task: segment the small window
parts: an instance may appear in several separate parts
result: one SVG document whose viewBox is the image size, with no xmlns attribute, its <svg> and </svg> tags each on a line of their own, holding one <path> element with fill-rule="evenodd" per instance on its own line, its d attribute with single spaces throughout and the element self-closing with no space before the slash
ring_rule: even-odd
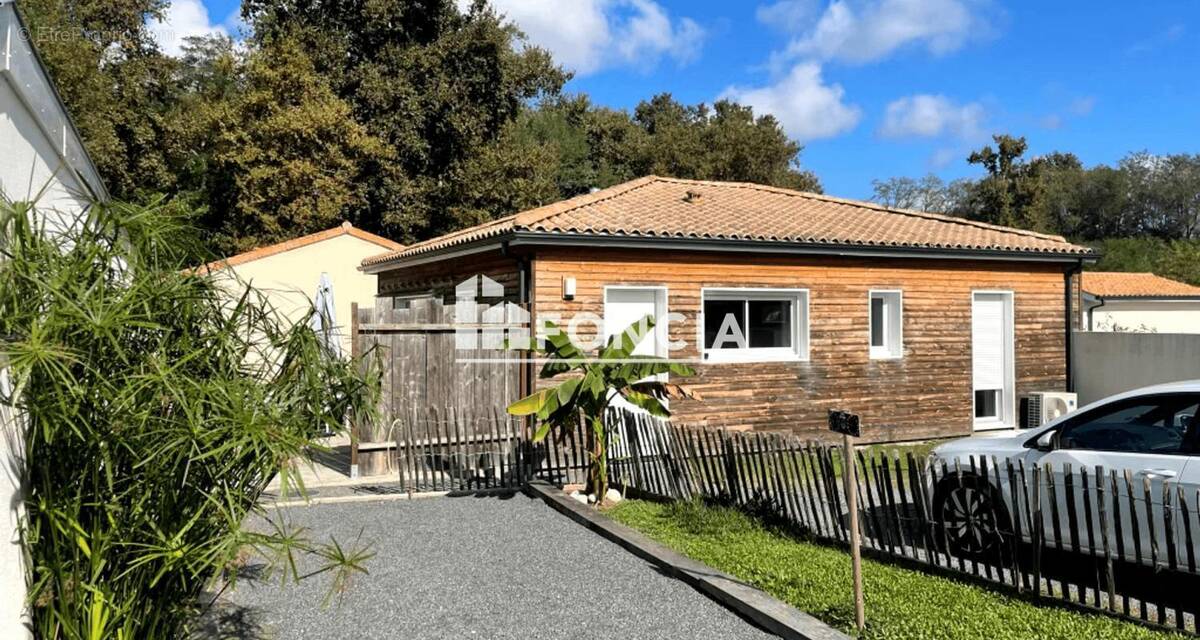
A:
<svg viewBox="0 0 1200 640">
<path fill-rule="evenodd" d="M 900 291 L 871 291 L 869 299 L 869 332 L 870 358 L 877 359 L 899 358 L 903 356 L 902 334 L 902 296 Z"/>
<path fill-rule="evenodd" d="M 703 353 L 706 360 L 717 362 L 803 359 L 807 357 L 807 291 L 761 289 L 745 290 L 707 290 L 703 291 Z"/>
</svg>

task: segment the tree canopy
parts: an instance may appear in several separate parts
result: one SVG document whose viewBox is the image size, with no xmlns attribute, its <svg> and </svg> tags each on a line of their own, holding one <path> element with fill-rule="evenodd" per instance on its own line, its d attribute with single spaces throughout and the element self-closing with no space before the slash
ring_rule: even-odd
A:
<svg viewBox="0 0 1200 640">
<path fill-rule="evenodd" d="M 665 94 L 651 97 L 629 112 L 595 105 L 586 96 L 563 93 L 571 76 L 482 0 L 464 6 L 452 0 L 407 0 L 345 3 L 339 0 L 243 0 L 242 13 L 249 36 L 239 43 L 223 37 L 191 38 L 177 58 L 162 53 L 147 28 L 148 21 L 162 16 L 169 0 L 27 0 L 20 5 L 34 31 L 56 34 L 36 41 L 114 198 L 130 200 L 168 199 L 199 212 L 194 219 L 214 253 L 226 254 L 329 227 L 342 220 L 407 243 L 649 173 L 701 179 L 742 180 L 820 191 L 816 176 L 800 168 L 801 146 L 786 136 L 777 120 L 730 101 L 688 106 Z"/>
<path fill-rule="evenodd" d="M 987 173 L 979 179 L 963 179 L 947 184 L 934 176 L 918 179 L 900 177 L 874 182 L 875 200 L 890 206 L 919 208 L 998 224 L 1053 233 L 1096 246 L 1105 255 L 1093 268 L 1120 271 L 1146 271 L 1200 285 L 1200 154 L 1154 155 L 1144 151 L 1127 154 L 1116 166 L 1101 164 L 1086 168 L 1074 154 L 1058 152 L 1028 158 L 1025 138 L 996 134 L 993 143 L 971 153 L 966 161 L 982 166 Z"/>
</svg>

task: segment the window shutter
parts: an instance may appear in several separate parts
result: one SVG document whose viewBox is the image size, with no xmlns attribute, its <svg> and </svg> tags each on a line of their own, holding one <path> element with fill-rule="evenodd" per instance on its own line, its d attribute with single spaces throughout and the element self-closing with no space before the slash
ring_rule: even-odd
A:
<svg viewBox="0 0 1200 640">
<path fill-rule="evenodd" d="M 973 376 L 975 389 L 1003 389 L 1005 385 L 1004 313 L 1006 304 L 1001 296 L 981 296 L 975 297 L 972 322 Z"/>
</svg>

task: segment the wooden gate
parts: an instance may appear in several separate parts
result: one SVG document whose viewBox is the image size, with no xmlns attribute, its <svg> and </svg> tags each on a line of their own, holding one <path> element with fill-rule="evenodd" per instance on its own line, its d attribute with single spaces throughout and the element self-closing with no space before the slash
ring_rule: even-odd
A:
<svg viewBox="0 0 1200 640">
<path fill-rule="evenodd" d="M 522 369 L 518 352 L 503 349 L 506 336 L 528 335 L 528 314 L 521 306 L 505 301 L 490 306 L 471 303 L 445 304 L 437 297 L 407 298 L 377 297 L 374 309 L 353 307 L 351 333 L 355 355 L 368 354 L 382 367 L 382 388 L 378 419 L 359 421 L 352 427 L 351 474 L 372 475 L 395 471 L 397 441 L 404 444 L 400 426 L 403 420 L 433 411 L 453 413 L 458 423 L 467 426 L 462 438 L 474 438 L 489 435 L 494 417 L 520 396 Z"/>
</svg>

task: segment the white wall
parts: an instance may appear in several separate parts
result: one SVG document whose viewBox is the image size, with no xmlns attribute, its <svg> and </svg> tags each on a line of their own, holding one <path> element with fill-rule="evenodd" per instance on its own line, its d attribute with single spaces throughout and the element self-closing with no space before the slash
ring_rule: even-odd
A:
<svg viewBox="0 0 1200 640">
<path fill-rule="evenodd" d="M 1136 300 L 1109 300 L 1103 306 L 1091 307 L 1092 331 L 1113 331 L 1200 334 L 1200 301 Z M 1083 327 L 1088 327 L 1086 311 Z"/>
<path fill-rule="evenodd" d="M 19 527 L 23 512 L 20 490 L 23 467 L 23 439 L 17 414 L 7 405 L 0 403 L 0 638 L 21 638 L 29 636 L 23 623 L 26 619 L 24 606 L 25 592 L 24 555 L 19 534 Z M 4 371 L 0 369 L 0 387 L 7 390 L 8 378 Z"/>
<path fill-rule="evenodd" d="M 34 200 L 49 232 L 62 230 L 85 208 L 92 197 L 106 198 L 104 187 L 48 77 L 33 51 L 25 29 L 11 3 L 0 0 L 0 192 L 10 200 Z M 0 406 L 0 638 L 28 638 L 26 623 L 24 554 L 19 536 L 19 524 L 23 516 L 23 495 L 21 486 L 23 442 L 20 416 L 9 407 Z M 0 369 L 0 384 L 7 383 Z"/>
<path fill-rule="evenodd" d="M 231 274 L 266 294 L 272 304 L 292 321 L 307 321 L 321 273 L 328 273 L 332 281 L 337 323 L 342 337 L 343 353 L 350 354 L 350 307 L 352 302 L 357 302 L 362 306 L 372 306 L 376 291 L 376 276 L 362 273 L 357 268 L 364 258 L 387 252 L 387 248 L 347 234 L 343 234 L 326 240 L 217 271 L 212 276 L 233 293 L 239 293 L 241 287 Z"/>
<path fill-rule="evenodd" d="M 0 151 L 0 187 L 9 200 L 36 200 L 40 211 L 79 212 L 87 203 L 87 199 L 81 195 L 84 191 L 72 172 L 64 168 L 55 151 L 55 147 L 40 129 L 32 116 L 25 107 L 9 82 L 0 79 Z"/>
</svg>

